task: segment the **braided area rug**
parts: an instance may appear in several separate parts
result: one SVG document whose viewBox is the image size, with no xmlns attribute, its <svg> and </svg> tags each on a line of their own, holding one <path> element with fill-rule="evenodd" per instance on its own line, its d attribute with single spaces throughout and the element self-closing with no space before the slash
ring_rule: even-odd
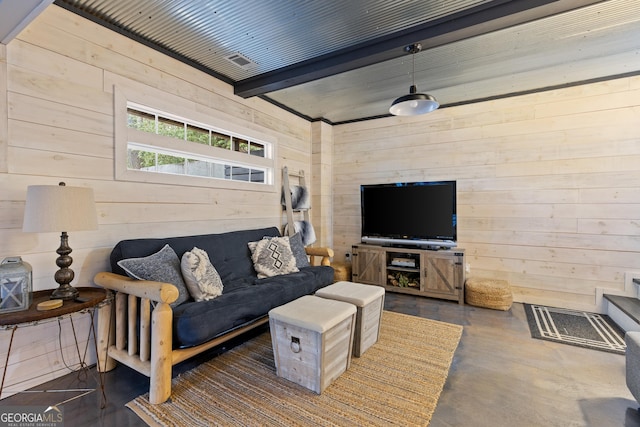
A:
<svg viewBox="0 0 640 427">
<path fill-rule="evenodd" d="M 462 334 L 462 326 L 391 312 L 383 311 L 380 339 L 359 358 L 353 358 L 349 369 L 338 378 L 320 395 L 276 375 L 270 336 L 267 332 L 173 379 L 171 400 L 162 404 L 151 405 L 146 394 L 135 399 L 126 405 L 150 426 L 343 426 L 347 425 L 370 426 L 428 426 L 445 383 L 454 354 Z"/>
</svg>

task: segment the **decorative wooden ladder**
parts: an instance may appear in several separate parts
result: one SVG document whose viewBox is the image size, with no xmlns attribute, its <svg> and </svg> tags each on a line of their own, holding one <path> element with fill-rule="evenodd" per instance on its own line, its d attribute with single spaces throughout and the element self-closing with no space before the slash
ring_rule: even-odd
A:
<svg viewBox="0 0 640 427">
<path fill-rule="evenodd" d="M 293 209 L 290 188 L 290 177 L 297 178 L 299 186 L 306 187 L 306 183 L 305 179 L 304 170 L 301 170 L 297 173 L 289 173 L 287 166 L 284 166 L 282 172 L 282 186 L 285 202 L 285 206 L 288 229 L 288 235 L 292 237 L 295 233 L 294 220 L 294 213 L 302 212 L 304 221 L 310 222 L 309 209 Z"/>
</svg>

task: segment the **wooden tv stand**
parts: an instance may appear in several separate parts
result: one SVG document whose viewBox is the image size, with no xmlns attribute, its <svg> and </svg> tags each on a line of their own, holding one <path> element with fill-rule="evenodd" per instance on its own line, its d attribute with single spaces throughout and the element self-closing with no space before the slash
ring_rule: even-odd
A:
<svg viewBox="0 0 640 427">
<path fill-rule="evenodd" d="M 388 291 L 458 301 L 459 304 L 464 304 L 465 263 L 463 249 L 433 250 L 380 246 L 368 244 L 357 244 L 352 246 L 352 281 L 357 282 L 382 286 Z"/>
</svg>

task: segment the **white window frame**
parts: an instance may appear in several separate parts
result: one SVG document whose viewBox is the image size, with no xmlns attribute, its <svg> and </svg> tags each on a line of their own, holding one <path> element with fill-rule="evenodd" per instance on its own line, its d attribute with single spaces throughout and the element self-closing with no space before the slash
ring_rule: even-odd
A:
<svg viewBox="0 0 640 427">
<path fill-rule="evenodd" d="M 145 173 L 151 173 L 164 174 L 178 176 L 196 177 L 210 179 L 219 181 L 250 182 L 261 186 L 268 185 L 268 169 L 259 166 L 236 163 L 208 156 L 203 156 L 186 151 L 182 151 L 170 149 L 164 149 L 157 146 L 151 146 L 129 141 L 127 145 L 127 150 L 131 149 L 148 152 L 158 155 L 166 155 L 183 158 L 185 161 L 194 160 L 208 163 L 219 166 L 231 168 L 231 173 L 233 176 L 233 168 L 249 169 L 252 172 L 259 172 L 263 175 L 264 181 L 262 182 L 229 178 L 221 178 L 210 176 L 204 176 L 166 171 L 161 171 L 150 169 L 141 171 Z M 136 171 L 138 169 L 127 169 Z"/>
<path fill-rule="evenodd" d="M 125 88 L 114 86 L 115 174 L 115 180 L 204 187 L 266 192 L 275 192 L 275 154 L 276 142 L 274 138 L 251 128 L 243 128 L 238 124 L 220 117 L 225 115 L 218 111 L 199 104 L 147 87 L 136 90 L 128 85 Z M 231 166 L 237 166 L 264 171 L 264 183 L 227 179 L 129 169 L 127 165 L 129 143 L 184 157 L 206 159 Z M 128 108 L 149 112 L 157 112 L 160 116 L 177 120 L 262 144 L 265 149 L 265 157 L 262 157 L 194 142 L 146 132 L 128 127 Z"/>
</svg>

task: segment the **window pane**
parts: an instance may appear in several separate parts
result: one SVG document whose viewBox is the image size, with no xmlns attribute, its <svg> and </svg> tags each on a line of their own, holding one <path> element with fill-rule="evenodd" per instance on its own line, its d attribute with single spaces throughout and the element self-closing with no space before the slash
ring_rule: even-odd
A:
<svg viewBox="0 0 640 427">
<path fill-rule="evenodd" d="M 241 167 L 234 166 L 233 168 L 232 166 L 232 178 L 230 179 L 237 181 L 250 181 L 250 169 Z"/>
<path fill-rule="evenodd" d="M 127 162 L 127 169 L 140 170 L 149 166 L 153 166 L 155 163 L 155 154 L 139 150 L 128 149 Z"/>
<path fill-rule="evenodd" d="M 141 170 L 156 171 L 157 153 L 148 151 L 141 150 L 129 149 L 128 152 L 128 169 Z"/>
<path fill-rule="evenodd" d="M 155 169 L 157 172 L 175 174 L 185 174 L 185 158 L 177 157 L 165 154 L 157 154 L 157 168 Z"/>
<path fill-rule="evenodd" d="M 161 135 L 168 136 L 180 139 L 185 139 L 185 134 L 184 123 L 161 117 L 158 117 L 158 134 Z"/>
<path fill-rule="evenodd" d="M 264 171 L 252 169 L 251 171 L 250 180 L 251 182 L 264 183 L 265 181 L 264 175 Z"/>
<path fill-rule="evenodd" d="M 209 130 L 205 129 L 192 125 L 187 124 L 187 140 L 190 141 L 199 143 L 209 145 Z"/>
<path fill-rule="evenodd" d="M 179 164 L 184 164 L 185 160 L 184 158 L 180 157 L 173 156 L 166 154 L 158 154 L 158 165 Z"/>
<path fill-rule="evenodd" d="M 246 153 L 250 152 L 249 151 L 249 142 L 246 140 L 238 138 L 233 138 L 233 150 L 237 152 Z"/>
<path fill-rule="evenodd" d="M 261 157 L 265 157 L 265 148 L 263 144 L 257 143 L 252 141 L 250 144 L 250 154 L 256 156 Z"/>
<path fill-rule="evenodd" d="M 207 162 L 193 159 L 187 159 L 185 167 L 185 174 L 192 176 L 200 176 L 209 177 L 209 165 Z"/>
<path fill-rule="evenodd" d="M 127 119 L 128 127 L 140 130 L 146 132 L 151 133 L 155 133 L 155 116 L 152 114 L 142 112 L 132 109 L 127 109 L 128 115 Z"/>
<path fill-rule="evenodd" d="M 212 131 L 211 134 L 211 145 L 216 147 L 223 148 L 229 150 L 231 146 L 231 144 L 230 140 L 231 140 L 230 136 L 218 133 Z"/>
<path fill-rule="evenodd" d="M 210 165 L 210 172 L 209 176 L 212 178 L 223 179 L 225 179 L 225 175 L 226 169 L 225 165 L 219 163 L 211 162 Z"/>
</svg>

